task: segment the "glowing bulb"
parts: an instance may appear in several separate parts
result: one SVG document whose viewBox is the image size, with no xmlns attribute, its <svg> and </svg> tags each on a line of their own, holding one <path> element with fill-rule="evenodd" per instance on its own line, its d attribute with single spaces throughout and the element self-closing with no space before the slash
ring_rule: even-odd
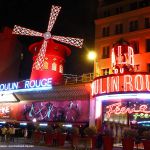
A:
<svg viewBox="0 0 150 150">
<path fill-rule="evenodd" d="M 90 51 L 88 55 L 88 57 L 90 60 L 94 60 L 96 57 L 96 53 L 94 51 Z"/>
<path fill-rule="evenodd" d="M 37 121 L 36 118 L 33 118 L 32 122 L 33 121 L 35 123 Z"/>
</svg>

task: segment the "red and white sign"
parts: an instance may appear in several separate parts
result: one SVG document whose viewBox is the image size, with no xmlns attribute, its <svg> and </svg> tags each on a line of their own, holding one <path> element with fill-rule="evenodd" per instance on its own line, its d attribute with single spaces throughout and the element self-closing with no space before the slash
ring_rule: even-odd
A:
<svg viewBox="0 0 150 150">
<path fill-rule="evenodd" d="M 103 94 L 123 92 L 138 92 L 142 91 L 146 92 L 146 91 L 150 92 L 150 74 L 127 74 L 123 75 L 119 74 L 121 75 L 112 75 L 99 77 L 95 79 L 92 83 L 92 96 L 97 96 Z"/>
</svg>

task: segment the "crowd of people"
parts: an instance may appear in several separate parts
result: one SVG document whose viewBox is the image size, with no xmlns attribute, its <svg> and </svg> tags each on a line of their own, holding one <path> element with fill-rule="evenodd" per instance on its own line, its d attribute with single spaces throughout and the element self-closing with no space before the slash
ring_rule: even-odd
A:
<svg viewBox="0 0 150 150">
<path fill-rule="evenodd" d="M 5 125 L 1 127 L 0 132 L 1 138 L 1 142 L 5 142 L 9 143 L 10 142 L 14 142 L 15 138 L 16 137 L 20 137 L 21 136 L 25 138 L 26 139 L 28 135 L 28 129 L 26 128 L 17 128 L 12 125 Z"/>
<path fill-rule="evenodd" d="M 10 141 L 14 142 L 15 133 L 15 129 L 13 125 L 9 126 L 3 126 L 1 129 L 1 142 L 6 142 L 4 141 L 8 142 Z"/>
</svg>

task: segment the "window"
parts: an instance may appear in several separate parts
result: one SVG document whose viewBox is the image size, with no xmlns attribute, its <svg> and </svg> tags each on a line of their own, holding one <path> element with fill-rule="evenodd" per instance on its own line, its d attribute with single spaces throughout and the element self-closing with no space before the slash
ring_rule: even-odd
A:
<svg viewBox="0 0 150 150">
<path fill-rule="evenodd" d="M 59 72 L 62 73 L 63 73 L 63 66 L 61 64 L 59 67 Z"/>
<path fill-rule="evenodd" d="M 150 73 L 150 64 L 147 64 L 147 72 Z"/>
<path fill-rule="evenodd" d="M 134 51 L 134 54 L 138 54 L 139 52 L 139 42 L 137 41 L 131 41 L 130 44 Z"/>
<path fill-rule="evenodd" d="M 110 16 L 110 12 L 111 11 L 107 10 L 105 11 L 104 12 L 104 17 L 106 17 Z"/>
<path fill-rule="evenodd" d="M 134 70 L 135 72 L 139 72 L 140 68 L 140 65 L 134 65 Z"/>
<path fill-rule="evenodd" d="M 150 39 L 146 39 L 146 52 L 150 52 Z"/>
<path fill-rule="evenodd" d="M 130 6 L 130 10 L 134 10 L 137 9 L 137 2 L 133 2 L 135 3 L 131 3 Z"/>
<path fill-rule="evenodd" d="M 129 25 L 129 30 L 130 32 L 138 30 L 138 21 L 136 20 L 132 21 L 131 21 Z"/>
<path fill-rule="evenodd" d="M 121 7 L 117 7 L 116 10 L 116 14 L 122 13 L 123 12 L 123 8 Z"/>
<path fill-rule="evenodd" d="M 119 34 L 123 33 L 123 24 L 116 24 L 115 30 L 115 34 Z"/>
<path fill-rule="evenodd" d="M 102 31 L 102 36 L 104 37 L 109 36 L 109 27 L 104 27 Z"/>
<path fill-rule="evenodd" d="M 48 62 L 46 61 L 44 61 L 44 64 L 43 68 L 44 70 L 48 70 Z"/>
<path fill-rule="evenodd" d="M 143 0 L 139 2 L 139 7 L 141 8 L 149 5 L 149 4 L 148 0 Z"/>
<path fill-rule="evenodd" d="M 55 62 L 53 62 L 52 65 L 52 70 L 55 71 L 56 71 L 56 66 L 57 66 Z"/>
<path fill-rule="evenodd" d="M 145 18 L 145 28 L 150 28 L 150 17 L 146 17 L 148 18 Z"/>
<path fill-rule="evenodd" d="M 108 58 L 109 58 L 109 46 L 105 46 L 104 48 L 103 46 L 103 50 L 102 57 L 103 59 Z"/>
<path fill-rule="evenodd" d="M 102 69 L 103 75 L 109 75 L 109 68 L 105 68 L 107 69 Z"/>
</svg>

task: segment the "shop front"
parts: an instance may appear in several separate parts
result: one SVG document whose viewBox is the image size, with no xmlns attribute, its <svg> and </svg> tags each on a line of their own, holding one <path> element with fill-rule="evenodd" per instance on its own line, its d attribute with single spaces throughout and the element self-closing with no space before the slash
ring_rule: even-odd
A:
<svg viewBox="0 0 150 150">
<path fill-rule="evenodd" d="M 96 103 L 96 107 L 95 114 L 96 124 L 98 128 L 102 129 L 104 124 L 107 124 L 109 129 L 114 133 L 112 133 L 114 137 L 117 137 L 116 141 L 120 142 L 123 132 L 126 127 L 133 127 L 137 128 L 142 126 L 146 127 L 150 126 L 150 120 L 149 122 L 150 112 L 150 74 L 144 73 L 134 73 L 130 74 L 118 74 L 99 77 L 94 80 L 92 84 L 92 95 L 95 99 Z"/>
<path fill-rule="evenodd" d="M 18 124 L 26 126 L 30 124 L 38 123 L 40 125 L 46 126 L 49 124 L 54 124 L 60 122 L 64 124 L 69 124 L 73 125 L 76 124 L 80 125 L 84 124 L 88 124 L 89 120 L 90 104 L 90 84 L 83 84 L 67 85 L 53 86 L 51 83 L 51 78 L 37 80 L 27 80 L 19 82 L 9 83 L 1 83 L 0 86 L 0 125 L 3 126 L 3 124 Z"/>
</svg>

